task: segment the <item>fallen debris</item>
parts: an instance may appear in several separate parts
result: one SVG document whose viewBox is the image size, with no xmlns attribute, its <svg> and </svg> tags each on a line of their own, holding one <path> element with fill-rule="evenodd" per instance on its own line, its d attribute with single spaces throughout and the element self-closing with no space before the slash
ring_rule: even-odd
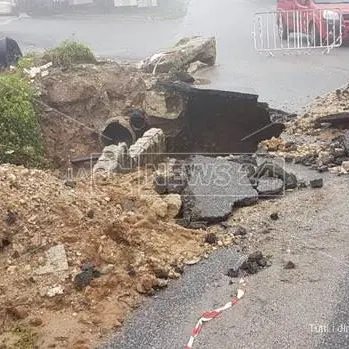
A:
<svg viewBox="0 0 349 349">
<path fill-rule="evenodd" d="M 79 291 L 83 290 L 86 286 L 88 286 L 90 282 L 92 279 L 100 277 L 102 275 L 100 271 L 96 269 L 95 265 L 92 263 L 85 263 L 85 264 L 81 266 L 81 268 L 82 272 L 76 275 L 74 279 L 74 283 L 75 289 L 79 290 Z"/>
<path fill-rule="evenodd" d="M 216 244 L 218 240 L 218 239 L 216 235 L 217 234 L 212 233 L 208 233 L 207 235 L 206 233 L 205 239 L 205 243 L 212 244 Z"/>
<path fill-rule="evenodd" d="M 277 178 L 263 178 L 263 177 L 258 180 L 258 183 L 256 189 L 258 193 L 260 198 L 280 197 L 281 194 L 284 194 L 285 188 L 284 182 L 281 179 Z"/>
<path fill-rule="evenodd" d="M 29 69 L 24 69 L 24 72 L 32 79 L 36 77 L 37 75 L 41 75 L 41 77 L 45 77 L 49 74 L 49 70 L 48 70 L 53 64 L 54 63 L 50 62 L 46 64 L 41 66 L 36 67 L 32 67 Z"/>
<path fill-rule="evenodd" d="M 321 178 L 317 178 L 319 179 L 314 179 L 310 181 L 310 186 L 313 188 L 322 188 L 323 186 L 323 179 Z"/>
<path fill-rule="evenodd" d="M 291 261 L 289 261 L 285 264 L 284 269 L 288 270 L 297 268 L 296 267 L 296 265 Z"/>
<path fill-rule="evenodd" d="M 243 236 L 247 235 L 247 231 L 246 228 L 243 227 L 239 225 L 240 226 L 230 227 L 227 230 L 228 234 L 230 234 L 234 236 Z"/>
<path fill-rule="evenodd" d="M 265 257 L 264 256 L 262 252 L 258 251 L 251 253 L 245 260 L 241 260 L 241 263 L 233 267 L 228 269 L 226 275 L 232 278 L 243 277 L 245 273 L 251 274 L 255 274 L 264 268 L 270 266 L 270 261 Z"/>
<path fill-rule="evenodd" d="M 156 54 L 140 63 L 139 68 L 148 73 L 168 73 L 172 70 L 179 71 L 186 71 L 192 63 L 200 62 L 211 66 L 215 64 L 216 58 L 216 41 L 214 37 L 205 38 L 196 36 L 196 37 L 183 38 L 170 50 L 166 52 Z M 191 66 L 189 70 L 193 70 L 193 66 Z"/>
<path fill-rule="evenodd" d="M 35 272 L 36 274 L 40 275 L 52 273 L 57 273 L 66 271 L 69 269 L 68 264 L 67 257 L 65 251 L 64 245 L 57 245 L 53 247 L 52 247 L 46 252 L 47 260 L 46 265 L 37 269 Z"/>
<path fill-rule="evenodd" d="M 240 269 L 249 273 L 250 274 L 255 274 L 259 271 L 264 268 L 268 265 L 268 260 L 264 257 L 262 252 L 258 251 L 255 252 L 250 254 L 245 262 L 241 265 Z"/>
<path fill-rule="evenodd" d="M 258 193 L 252 186 L 249 180 L 240 170 L 239 164 L 222 159 L 199 156 L 194 156 L 188 161 L 187 166 L 188 171 L 187 180 L 188 184 L 182 194 L 183 206 L 183 216 L 186 222 L 201 222 L 216 223 L 224 220 L 231 214 L 233 207 L 254 204 L 258 199 Z M 224 177 L 220 176 L 223 172 Z"/>
<path fill-rule="evenodd" d="M 257 170 L 253 177 L 253 178 L 258 180 L 266 176 L 270 178 L 279 178 L 283 183 L 285 189 L 293 189 L 297 188 L 297 179 L 295 175 L 291 173 L 286 172 L 283 168 L 274 162 L 268 161 L 266 161 L 260 165 Z"/>
<path fill-rule="evenodd" d="M 55 295 L 60 295 L 64 294 L 64 289 L 61 285 L 57 285 L 59 286 L 56 286 L 52 288 L 48 289 L 46 295 L 51 298 L 57 296 Z"/>
<path fill-rule="evenodd" d="M 319 98 L 310 106 L 305 114 L 286 121 L 286 127 L 284 133 L 278 138 L 274 137 L 268 140 L 261 142 L 259 149 L 261 152 L 267 151 L 275 155 L 285 157 L 287 161 L 302 164 L 320 172 L 329 171 L 341 175 L 349 173 L 342 167 L 342 163 L 349 160 L 348 146 L 349 134 L 347 129 L 349 126 L 349 114 L 347 110 L 349 106 L 348 102 L 349 98 L 349 87 L 345 87 Z"/>
<path fill-rule="evenodd" d="M 279 219 L 279 215 L 278 212 L 275 212 L 271 214 L 270 217 L 271 219 L 275 221 Z"/>
</svg>

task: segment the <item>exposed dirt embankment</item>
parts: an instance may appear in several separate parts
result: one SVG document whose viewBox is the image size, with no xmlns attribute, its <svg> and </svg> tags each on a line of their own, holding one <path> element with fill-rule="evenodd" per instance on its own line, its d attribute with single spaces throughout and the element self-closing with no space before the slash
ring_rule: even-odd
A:
<svg viewBox="0 0 349 349">
<path fill-rule="evenodd" d="M 115 63 L 99 65 L 84 65 L 63 71 L 58 69 L 36 82 L 42 91 L 39 102 L 40 114 L 40 121 L 42 128 L 48 157 L 53 160 L 55 165 L 61 166 L 67 162 L 68 158 L 80 155 L 88 155 L 92 153 L 99 153 L 103 147 L 100 137 L 107 120 L 116 117 L 128 117 L 131 106 L 138 107 L 142 104 L 147 83 L 142 78 L 143 74 L 131 68 L 123 67 Z"/>
</svg>

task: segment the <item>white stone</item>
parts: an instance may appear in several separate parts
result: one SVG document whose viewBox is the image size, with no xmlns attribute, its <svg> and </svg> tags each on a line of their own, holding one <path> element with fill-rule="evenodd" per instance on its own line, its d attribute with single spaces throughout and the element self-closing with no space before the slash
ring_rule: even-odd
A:
<svg viewBox="0 0 349 349">
<path fill-rule="evenodd" d="M 349 172 L 349 161 L 343 161 L 341 166 L 343 170 L 346 170 L 344 171 Z"/>
<path fill-rule="evenodd" d="M 52 288 L 51 288 L 47 291 L 46 295 L 51 298 L 57 295 L 60 295 L 64 293 L 64 289 L 61 285 L 57 285 L 59 286 L 56 286 Z"/>
<path fill-rule="evenodd" d="M 166 196 L 165 196 L 163 200 L 167 203 L 168 207 L 168 215 L 171 219 L 172 218 L 176 217 L 179 213 L 181 209 L 182 205 L 182 200 L 180 195 L 178 194 L 170 194 Z"/>
<path fill-rule="evenodd" d="M 160 198 L 158 198 L 154 200 L 151 206 L 151 210 L 158 216 L 162 218 L 166 217 L 168 213 L 168 205 L 165 201 Z"/>
<path fill-rule="evenodd" d="M 41 275 L 51 273 L 56 273 L 69 270 L 68 269 L 68 264 L 67 257 L 65 251 L 64 245 L 56 245 L 48 250 L 46 253 L 47 259 L 46 265 L 37 269 L 35 272 L 36 274 Z"/>
</svg>

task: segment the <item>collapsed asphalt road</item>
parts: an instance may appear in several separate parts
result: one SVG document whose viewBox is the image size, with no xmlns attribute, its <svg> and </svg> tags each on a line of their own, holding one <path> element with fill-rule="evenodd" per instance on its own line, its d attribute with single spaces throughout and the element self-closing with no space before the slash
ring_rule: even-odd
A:
<svg viewBox="0 0 349 349">
<path fill-rule="evenodd" d="M 268 201 L 249 208 L 245 215 L 235 219 L 244 218 L 244 222 L 258 242 L 258 248 L 263 250 L 266 255 L 272 254 L 273 266 L 248 279 L 246 296 L 234 308 L 227 311 L 221 317 L 206 324 L 193 348 L 210 349 L 248 349 L 252 348 L 273 349 L 286 348 L 295 349 L 346 348 L 348 344 L 348 332 L 337 330 L 341 325 L 346 325 L 347 318 L 342 312 L 341 300 L 347 300 L 345 284 L 348 270 L 347 264 L 348 250 L 346 245 L 348 226 L 346 208 L 349 197 L 346 189 L 347 185 L 345 177 L 335 177 L 328 174 L 324 175 L 325 185 L 323 189 L 306 189 L 299 192 L 289 193 L 280 200 Z M 231 286 L 228 278 L 225 274 L 228 268 L 232 268 L 239 260 L 239 256 L 234 250 L 224 249 L 199 264 L 188 269 L 181 280 L 172 283 L 168 289 L 151 299 L 132 316 L 122 332 L 100 348 L 107 349 L 131 349 L 135 348 L 150 349 L 171 349 L 184 348 L 198 317 L 205 311 L 211 310 L 226 304 L 237 285 L 237 278 Z M 297 174 L 304 178 L 311 179 L 315 174 L 296 165 Z M 269 217 L 272 212 L 279 212 L 279 220 L 271 221 Z M 321 326 L 331 328 L 334 323 L 336 331 L 327 332 L 321 331 Z M 285 269 L 286 264 L 290 261 L 295 264 L 295 269 Z"/>
<path fill-rule="evenodd" d="M 348 252 L 346 246 L 348 226 L 346 212 L 348 199 L 346 181 L 342 178 L 331 177 L 318 192 L 304 191 L 301 195 L 291 194 L 280 201 L 268 203 L 249 215 L 250 226 L 267 223 L 269 214 L 277 210 L 281 218 L 272 225 L 272 233 L 259 236 L 263 252 L 274 254 L 274 266 L 249 280 L 247 297 L 237 306 L 207 326 L 196 344 L 202 349 L 248 348 L 344 348 L 348 346 L 347 332 L 336 331 L 321 333 L 321 326 L 334 323 L 336 329 L 345 323 L 347 316 L 341 316 L 347 309 L 342 306 L 347 297 L 346 281 Z M 211 87 L 253 91 L 259 93 L 262 99 L 280 108 L 294 110 L 303 106 L 315 96 L 347 82 L 348 69 L 342 66 L 348 55 L 347 48 L 337 50 L 326 58 L 316 54 L 308 56 L 291 57 L 260 57 L 255 54 L 251 45 L 249 16 L 261 7 L 260 3 L 241 1 L 232 3 L 224 0 L 217 7 L 217 2 L 209 1 L 204 3 L 193 0 L 187 16 L 184 20 L 166 21 L 152 21 L 141 19 L 127 19 L 98 17 L 73 19 L 63 17 L 52 19 L 21 19 L 2 26 L 3 33 L 16 39 L 26 49 L 42 49 L 70 36 L 91 44 L 99 54 L 127 59 L 138 59 L 157 49 L 166 48 L 175 35 L 199 33 L 217 35 L 219 54 L 219 65 L 204 75 L 211 80 Z M 197 318 L 202 312 L 225 304 L 230 297 L 232 287 L 224 273 L 234 262 L 235 257 L 230 250 L 223 250 L 210 259 L 190 269 L 182 280 L 175 283 L 166 291 L 150 301 L 135 314 L 120 336 L 112 340 L 105 348 L 175 349 L 184 347 Z M 296 269 L 287 272 L 283 269 L 284 258 L 295 261 Z"/>
<path fill-rule="evenodd" d="M 69 38 L 80 40 L 90 45 L 98 55 L 126 60 L 138 60 L 170 46 L 183 36 L 193 35 L 216 36 L 218 44 L 218 66 L 201 75 L 211 81 L 211 88 L 226 89 L 244 92 L 251 92 L 259 94 L 261 99 L 278 108 L 294 111 L 303 107 L 317 96 L 346 83 L 349 70 L 343 62 L 348 60 L 349 52 L 348 48 L 337 49 L 327 56 L 315 51 L 309 54 L 270 57 L 265 55 L 258 55 L 254 50 L 252 36 L 252 23 L 253 13 L 263 10 L 275 10 L 275 0 L 256 1 L 244 0 L 233 1 L 227 0 L 213 1 L 191 0 L 185 17 L 177 19 L 156 19 L 115 15 L 70 15 L 51 18 L 22 18 L 12 21 L 5 19 L 0 27 L 2 35 L 9 36 L 17 40 L 24 51 L 39 50 L 56 45 L 60 41 Z"/>
</svg>

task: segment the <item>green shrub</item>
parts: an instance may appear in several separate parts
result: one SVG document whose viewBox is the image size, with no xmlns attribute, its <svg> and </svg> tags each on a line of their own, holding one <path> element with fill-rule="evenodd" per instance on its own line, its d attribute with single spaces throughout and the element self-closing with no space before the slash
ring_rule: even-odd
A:
<svg viewBox="0 0 349 349">
<path fill-rule="evenodd" d="M 17 68 L 21 71 L 22 71 L 25 69 L 29 69 L 35 66 L 39 66 L 42 65 L 41 58 L 40 54 L 34 53 L 27 53 L 21 57 L 18 61 L 16 67 Z"/>
<path fill-rule="evenodd" d="M 64 41 L 56 47 L 46 51 L 44 57 L 46 61 L 52 61 L 54 66 L 58 66 L 69 67 L 74 64 L 85 63 L 95 63 L 96 59 L 94 55 L 89 47 L 75 41 L 68 40 Z"/>
<path fill-rule="evenodd" d="M 28 166 L 42 166 L 44 162 L 42 139 L 38 120 L 33 106 L 34 90 L 31 86 L 29 81 L 22 78 L 19 74 L 13 73 L 0 75 L 0 163 L 6 162 Z"/>
</svg>

